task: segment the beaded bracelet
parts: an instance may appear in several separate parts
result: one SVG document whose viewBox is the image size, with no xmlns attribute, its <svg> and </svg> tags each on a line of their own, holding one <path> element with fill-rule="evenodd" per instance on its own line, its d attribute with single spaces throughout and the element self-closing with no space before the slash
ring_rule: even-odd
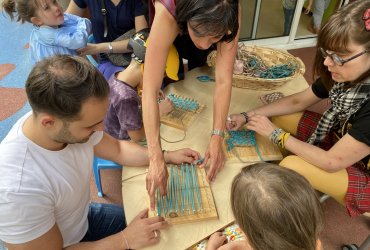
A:
<svg viewBox="0 0 370 250">
<path fill-rule="evenodd" d="M 281 148 L 285 148 L 285 143 L 290 135 L 291 134 L 284 131 L 282 132 L 284 133 L 279 134 L 277 141 L 277 145 L 281 147 Z"/>
<path fill-rule="evenodd" d="M 283 133 L 284 131 L 280 128 L 276 128 L 271 134 L 269 137 L 270 141 L 275 144 L 276 144 L 277 146 L 278 142 L 279 135 Z"/>
<path fill-rule="evenodd" d="M 249 119 L 249 117 L 247 113 L 248 112 L 241 112 L 243 113 L 239 113 L 243 115 L 246 121 L 245 123 L 247 123 Z"/>
</svg>

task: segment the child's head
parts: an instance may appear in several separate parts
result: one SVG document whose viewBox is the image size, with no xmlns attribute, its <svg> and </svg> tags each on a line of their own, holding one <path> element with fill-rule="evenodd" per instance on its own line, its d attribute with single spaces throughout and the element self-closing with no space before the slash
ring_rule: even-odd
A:
<svg viewBox="0 0 370 250">
<path fill-rule="evenodd" d="M 341 8 L 329 18 L 328 22 L 323 26 L 318 36 L 317 49 L 318 49 L 315 62 L 315 70 L 317 74 L 323 78 L 329 89 L 335 82 L 342 82 L 347 81 L 356 84 L 361 81 L 370 76 L 370 65 L 362 62 L 370 62 L 370 23 L 364 15 L 370 8 L 370 0 L 363 0 L 351 3 Z M 337 56 L 329 56 L 331 60 L 325 60 L 320 51 L 320 48 L 330 53 L 335 53 Z M 360 55 L 352 60 L 347 60 L 357 55 Z"/>
<path fill-rule="evenodd" d="M 273 164 L 265 163 L 258 163 L 243 168 L 241 172 L 234 178 L 231 191 L 231 205 L 237 223 L 246 235 L 252 248 L 258 250 L 271 249 L 282 250 L 288 249 L 292 250 L 297 249 L 313 250 L 316 249 L 319 234 L 322 228 L 322 212 L 320 203 L 313 189 L 305 178 L 293 171 Z"/>
<path fill-rule="evenodd" d="M 29 22 L 39 26 L 43 25 L 54 26 L 62 25 L 64 21 L 63 10 L 57 0 L 3 0 L 2 5 L 3 8 L 13 20 L 15 11 L 16 12 L 17 20 L 22 23 Z"/>
<path fill-rule="evenodd" d="M 176 19 L 181 31 L 187 33 L 188 29 L 191 29 L 199 37 L 207 37 L 205 36 L 217 37 L 222 41 L 232 41 L 237 34 L 239 27 L 238 19 L 239 5 L 239 0 L 176 0 Z"/>
</svg>

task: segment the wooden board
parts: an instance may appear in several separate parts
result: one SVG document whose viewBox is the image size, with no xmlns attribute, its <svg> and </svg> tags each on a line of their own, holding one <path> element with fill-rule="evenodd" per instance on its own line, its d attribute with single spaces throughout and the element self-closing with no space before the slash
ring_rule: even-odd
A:
<svg viewBox="0 0 370 250">
<path fill-rule="evenodd" d="M 248 163 L 253 162 L 257 162 L 262 161 L 258 155 L 254 146 L 248 147 L 236 147 L 231 151 L 226 151 L 226 143 L 224 143 L 224 150 L 228 163 L 230 162 L 234 163 L 241 162 L 240 159 L 244 162 Z M 278 146 L 271 143 L 268 139 L 256 134 L 256 139 L 258 146 L 260 152 L 264 161 L 269 161 L 280 160 L 283 158 Z M 239 156 L 239 160 L 237 156 Z"/>
<path fill-rule="evenodd" d="M 199 105 L 198 109 L 194 111 L 188 111 L 181 109 L 176 108 L 168 114 L 164 116 L 161 117 L 161 123 L 181 130 L 186 131 L 192 122 L 194 121 L 198 114 L 202 112 L 205 107 L 205 105 L 201 104 L 199 101 L 194 99 L 195 101 L 197 101 Z M 185 95 L 175 94 L 183 98 L 188 98 L 193 99 Z"/>
<path fill-rule="evenodd" d="M 181 224 L 194 222 L 214 219 L 218 218 L 217 210 L 215 204 L 212 192 L 208 182 L 206 180 L 206 173 L 204 168 L 195 167 L 196 171 L 199 188 L 199 192 L 201 200 L 201 210 L 193 212 L 194 211 L 189 210 L 182 213 L 178 211 L 172 213 L 168 213 L 164 215 L 162 214 L 163 217 L 172 224 Z M 149 217 L 158 216 L 157 209 L 157 201 L 156 203 L 156 207 L 154 211 L 149 211 Z M 177 202 L 181 203 L 181 198 L 177 197 Z M 195 205 L 198 206 L 198 203 L 195 198 Z M 171 168 L 167 167 L 169 172 L 170 175 L 170 169 Z M 176 217 L 173 217 L 173 214 L 176 214 Z M 158 197 L 156 195 L 156 200 Z"/>
</svg>

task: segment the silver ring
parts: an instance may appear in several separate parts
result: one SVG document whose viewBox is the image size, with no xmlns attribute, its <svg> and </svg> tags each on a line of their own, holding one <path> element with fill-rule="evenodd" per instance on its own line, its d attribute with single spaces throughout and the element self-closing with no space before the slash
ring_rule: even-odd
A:
<svg viewBox="0 0 370 250">
<path fill-rule="evenodd" d="M 158 236 L 157 230 L 154 230 L 154 238 L 157 238 Z"/>
</svg>

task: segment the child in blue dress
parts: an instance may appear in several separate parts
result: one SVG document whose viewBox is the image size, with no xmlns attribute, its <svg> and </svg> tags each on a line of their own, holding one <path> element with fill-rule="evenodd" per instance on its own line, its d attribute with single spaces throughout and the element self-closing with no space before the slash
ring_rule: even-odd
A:
<svg viewBox="0 0 370 250">
<path fill-rule="evenodd" d="M 34 25 L 31 35 L 30 40 L 31 58 L 34 63 L 38 62 L 44 58 L 59 54 L 63 54 L 76 55 L 76 49 L 82 48 L 86 46 L 88 36 L 91 31 L 91 23 L 88 19 L 65 13 L 59 3 L 55 0 L 4 0 L 1 5 L 13 20 L 14 17 L 14 12 L 17 12 L 17 21 L 22 23 L 29 22 Z"/>
</svg>

